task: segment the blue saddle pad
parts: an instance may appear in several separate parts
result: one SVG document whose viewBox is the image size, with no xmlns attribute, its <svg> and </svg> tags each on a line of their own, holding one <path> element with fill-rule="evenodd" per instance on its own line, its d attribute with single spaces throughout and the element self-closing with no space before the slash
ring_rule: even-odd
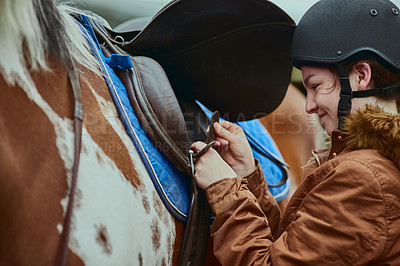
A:
<svg viewBox="0 0 400 266">
<path fill-rule="evenodd" d="M 130 57 L 126 55 L 120 55 L 114 54 L 107 58 L 101 51 L 98 41 L 88 20 L 85 16 L 81 15 L 82 26 L 80 25 L 85 36 L 94 53 L 100 62 L 103 74 L 111 95 L 126 131 L 138 151 L 145 166 L 159 195 L 166 207 L 173 216 L 182 222 L 186 222 L 186 220 L 190 205 L 190 189 L 188 180 L 186 175 L 179 171 L 161 152 L 152 142 L 142 128 L 131 105 L 124 86 L 115 73 L 113 69 L 125 69 L 133 67 Z M 255 157 L 260 161 L 268 183 L 271 184 L 278 182 L 282 179 L 282 174 L 275 164 L 271 164 L 270 160 L 260 155 L 257 151 L 253 149 Z M 258 144 L 273 154 L 283 162 L 281 155 L 272 140 L 264 128 L 265 137 Z M 290 180 L 287 180 L 282 186 L 270 188 L 271 192 L 278 202 L 288 196 L 290 185 Z M 241 124 L 249 134 L 255 133 L 254 138 L 259 134 L 261 124 L 253 122 Z"/>
</svg>

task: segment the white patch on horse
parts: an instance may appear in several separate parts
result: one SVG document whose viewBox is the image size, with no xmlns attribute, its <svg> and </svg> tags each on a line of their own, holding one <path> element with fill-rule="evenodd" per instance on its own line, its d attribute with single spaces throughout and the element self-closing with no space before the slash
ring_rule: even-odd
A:
<svg viewBox="0 0 400 266">
<path fill-rule="evenodd" d="M 116 165 L 95 142 L 84 127 L 83 134 L 83 142 L 86 148 L 82 149 L 78 181 L 78 189 L 81 193 L 80 207 L 74 209 L 73 226 L 71 233 L 70 248 L 88 265 L 125 265 L 133 264 L 141 257 L 144 265 L 161 265 L 163 261 L 172 264 L 173 241 L 175 237 L 175 225 L 172 216 L 162 207 L 164 214 L 160 216 L 154 206 L 162 204 L 159 197 L 153 197 L 155 189 L 145 168 L 131 140 L 127 137 L 122 123 L 117 118 L 116 110 L 112 102 L 108 102 L 100 96 L 92 89 L 93 93 L 100 104 L 103 115 L 107 118 L 114 129 L 124 142 L 135 168 L 140 175 L 141 184 L 138 190 L 126 179 Z M 154 247 L 154 228 L 157 228 L 157 248 Z M 143 206 L 143 196 L 149 201 L 149 206 Z"/>
</svg>

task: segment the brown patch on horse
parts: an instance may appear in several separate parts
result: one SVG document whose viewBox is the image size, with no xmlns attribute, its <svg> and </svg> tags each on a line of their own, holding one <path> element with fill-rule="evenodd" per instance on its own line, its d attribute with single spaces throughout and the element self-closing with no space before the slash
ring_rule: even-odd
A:
<svg viewBox="0 0 400 266">
<path fill-rule="evenodd" d="M 40 73 L 36 72 L 32 72 L 32 77 L 35 81 L 36 87 L 41 96 L 43 97 L 50 106 L 60 117 L 65 118 L 72 118 L 74 105 L 70 104 L 73 102 L 73 93 L 66 93 L 65 88 L 70 88 L 70 84 L 68 76 L 65 71 L 65 68 L 61 67 L 53 57 L 50 57 L 48 61 L 49 66 L 51 69 L 51 71 L 45 72 L 45 76 L 42 69 Z"/>
<path fill-rule="evenodd" d="M 152 237 L 153 247 L 156 252 L 160 247 L 161 246 L 160 239 L 160 230 L 158 225 L 158 221 L 154 219 L 151 225 L 152 235 Z"/>
<path fill-rule="evenodd" d="M 104 253 L 108 255 L 111 255 L 112 253 L 112 246 L 111 246 L 109 234 L 108 235 L 107 229 L 105 226 L 100 224 L 99 226 L 94 225 L 97 231 L 96 243 L 97 242 L 102 248 Z"/>
<path fill-rule="evenodd" d="M 173 246 L 172 257 L 172 265 L 178 265 L 179 256 L 182 242 L 184 234 L 185 224 L 175 219 L 175 224 L 176 234 L 175 241 Z"/>
<path fill-rule="evenodd" d="M 102 164 L 103 163 L 103 159 L 100 154 L 99 151 L 96 151 L 96 156 L 99 163 Z"/>
<path fill-rule="evenodd" d="M 108 157 L 112 159 L 118 168 L 132 185 L 137 188 L 140 184 L 139 175 L 135 168 L 128 150 L 123 141 L 115 131 L 101 111 L 99 104 L 91 90 L 91 87 L 108 102 L 112 102 L 108 89 L 102 77 L 97 76 L 93 73 L 89 73 L 85 77 L 81 76 L 82 94 L 83 100 L 84 120 L 84 124 L 90 135 L 100 148 Z M 86 117 L 90 117 L 90 122 L 86 121 Z M 128 137 L 125 141 L 131 141 Z M 115 117 L 115 119 L 119 119 L 119 117 Z"/>
<path fill-rule="evenodd" d="M 70 250 L 69 249 L 68 262 L 67 260 L 67 265 L 82 266 L 84 266 L 85 265 L 83 261 L 74 253 Z"/>
<path fill-rule="evenodd" d="M 142 266 L 143 264 L 143 257 L 141 253 L 139 253 L 138 256 L 139 266 Z"/>
<path fill-rule="evenodd" d="M 56 144 L 56 135 L 53 125 L 41 108 L 27 96 L 23 89 L 17 86 L 9 86 L 0 74 L 0 86 L 2 94 L 0 98 L 0 174 L 0 235 L 2 239 L 0 243 L 0 265 L 30 265 L 33 261 L 37 265 L 52 265 L 55 255 L 60 234 L 57 229 L 57 225 L 62 223 L 63 209 L 59 201 L 67 196 L 67 175 L 63 160 L 59 155 L 59 151 Z M 70 91 L 57 87 L 57 82 L 50 80 L 46 82 L 54 85 L 52 91 L 61 90 L 55 97 L 71 99 Z M 66 118 L 72 110 L 72 102 L 65 107 L 60 107 L 57 112 Z M 46 80 L 47 72 L 35 75 L 35 80 Z M 45 100 L 52 95 L 46 93 Z"/>
<path fill-rule="evenodd" d="M 147 214 L 149 214 L 151 209 L 150 208 L 150 203 L 147 196 L 143 194 L 142 199 L 143 206 Z"/>
<path fill-rule="evenodd" d="M 158 217 L 165 223 L 167 223 L 167 217 L 166 217 L 164 209 L 165 207 L 159 196 L 156 192 L 157 191 L 153 191 L 153 200 L 154 204 L 153 206 L 156 212 Z"/>
</svg>

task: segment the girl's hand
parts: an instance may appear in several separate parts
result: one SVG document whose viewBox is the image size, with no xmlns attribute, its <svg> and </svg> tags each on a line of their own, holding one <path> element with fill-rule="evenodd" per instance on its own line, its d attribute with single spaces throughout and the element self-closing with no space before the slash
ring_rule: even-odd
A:
<svg viewBox="0 0 400 266">
<path fill-rule="evenodd" d="M 224 178 L 233 178 L 237 176 L 235 172 L 221 157 L 215 149 L 210 148 L 207 152 L 195 160 L 195 177 L 197 185 L 202 189 L 206 189 L 209 185 Z M 201 141 L 191 144 L 191 150 L 195 151 L 199 151 L 207 145 Z"/>
<path fill-rule="evenodd" d="M 256 166 L 254 160 L 253 154 L 250 145 L 247 140 L 242 128 L 238 125 L 227 121 L 222 121 L 213 124 L 217 136 L 216 140 L 217 142 L 215 147 L 222 157 L 236 173 L 238 177 L 244 177 L 250 174 L 256 170 Z"/>
</svg>

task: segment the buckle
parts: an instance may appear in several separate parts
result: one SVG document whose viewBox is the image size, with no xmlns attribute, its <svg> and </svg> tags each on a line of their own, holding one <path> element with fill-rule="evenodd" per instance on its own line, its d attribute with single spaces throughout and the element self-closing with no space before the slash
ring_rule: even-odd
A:
<svg viewBox="0 0 400 266">
<path fill-rule="evenodd" d="M 189 162 L 191 170 L 192 176 L 193 178 L 195 174 L 194 162 L 193 159 L 194 155 L 194 151 L 193 150 L 189 150 L 188 154 L 189 156 Z"/>
</svg>

